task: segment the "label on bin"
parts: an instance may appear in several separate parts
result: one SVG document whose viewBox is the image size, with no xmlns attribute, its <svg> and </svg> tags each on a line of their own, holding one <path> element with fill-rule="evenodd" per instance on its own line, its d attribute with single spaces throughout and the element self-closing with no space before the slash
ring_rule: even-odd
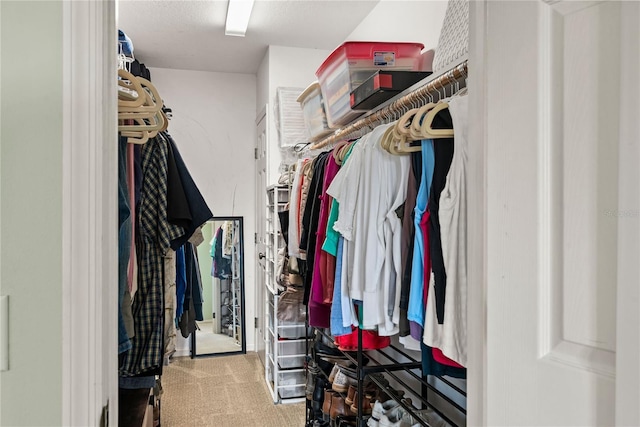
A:
<svg viewBox="0 0 640 427">
<path fill-rule="evenodd" d="M 395 52 L 374 52 L 374 66 L 395 66 Z"/>
</svg>

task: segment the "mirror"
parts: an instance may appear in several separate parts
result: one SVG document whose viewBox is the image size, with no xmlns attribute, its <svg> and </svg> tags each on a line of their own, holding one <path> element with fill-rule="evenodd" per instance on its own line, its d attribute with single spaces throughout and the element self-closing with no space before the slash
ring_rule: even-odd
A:
<svg viewBox="0 0 640 427">
<path fill-rule="evenodd" d="M 197 329 L 191 336 L 191 357 L 215 355 L 246 354 L 244 283 L 243 217 L 216 217 L 203 225 L 204 242 L 198 246 L 198 256 L 202 281 L 203 295 L 203 321 L 196 321 Z"/>
</svg>

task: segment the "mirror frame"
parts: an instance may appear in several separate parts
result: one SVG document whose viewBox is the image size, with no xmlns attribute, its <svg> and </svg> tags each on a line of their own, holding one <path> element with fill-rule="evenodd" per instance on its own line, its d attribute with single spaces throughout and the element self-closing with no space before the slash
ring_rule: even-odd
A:
<svg viewBox="0 0 640 427">
<path fill-rule="evenodd" d="M 242 216 L 215 216 L 207 221 L 207 223 L 221 221 L 238 221 L 239 226 L 240 258 L 240 285 L 241 299 L 240 303 L 241 319 L 241 349 L 237 351 L 213 353 L 209 353 L 197 354 L 197 339 L 196 337 L 198 330 L 194 331 L 190 336 L 190 355 L 191 359 L 203 357 L 214 357 L 234 355 L 246 354 L 246 326 L 245 303 L 245 260 L 244 229 Z"/>
</svg>

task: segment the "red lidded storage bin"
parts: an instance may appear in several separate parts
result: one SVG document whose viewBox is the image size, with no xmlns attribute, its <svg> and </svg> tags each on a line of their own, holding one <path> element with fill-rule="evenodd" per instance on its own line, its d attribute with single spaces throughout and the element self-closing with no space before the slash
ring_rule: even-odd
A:
<svg viewBox="0 0 640 427">
<path fill-rule="evenodd" d="M 425 47 L 420 43 L 362 42 L 346 42 L 332 52 L 316 72 L 324 100 L 329 127 L 336 127 L 348 123 L 363 113 L 363 111 L 353 111 L 350 107 L 350 93 L 377 70 L 405 70 L 420 71 L 421 50 Z"/>
</svg>

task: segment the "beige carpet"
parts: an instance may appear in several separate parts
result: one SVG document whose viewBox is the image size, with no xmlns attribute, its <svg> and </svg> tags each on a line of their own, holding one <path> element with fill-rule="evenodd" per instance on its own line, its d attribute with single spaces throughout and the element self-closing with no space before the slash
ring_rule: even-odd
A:
<svg viewBox="0 0 640 427">
<path fill-rule="evenodd" d="M 222 427 L 303 427 L 305 422 L 305 403 L 274 405 L 264 380 L 264 369 L 255 352 L 245 355 L 190 359 L 185 357 L 178 358 L 169 366 L 164 368 L 162 383 L 164 391 L 161 400 L 161 427 L 203 426 Z"/>
</svg>

